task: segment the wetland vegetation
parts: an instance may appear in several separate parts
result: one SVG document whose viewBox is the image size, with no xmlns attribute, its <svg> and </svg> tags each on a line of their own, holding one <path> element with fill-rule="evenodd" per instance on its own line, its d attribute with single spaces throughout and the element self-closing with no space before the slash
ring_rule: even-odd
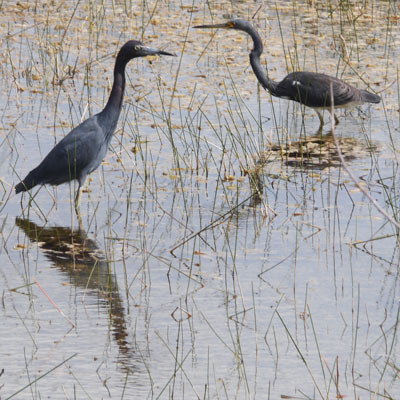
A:
<svg viewBox="0 0 400 400">
<path fill-rule="evenodd" d="M 0 151 L 0 284 L 1 294 L 0 399 L 38 399 L 215 399 L 396 399 L 400 398 L 399 326 L 400 322 L 400 261 L 398 232 L 400 101 L 400 7 L 395 1 L 232 1 L 39 0 L 31 1 L 0 1 L 0 78 L 1 100 Z M 128 64 L 124 105 L 111 147 L 99 168 L 87 180 L 81 202 L 83 228 L 79 226 L 74 210 L 75 183 L 33 189 L 32 197 L 15 195 L 14 187 L 74 126 L 103 109 L 111 90 L 115 54 L 129 38 L 174 53 L 177 57 L 137 59 Z M 196 25 L 223 22 L 236 16 L 253 21 L 266 46 L 261 60 L 270 77 L 278 81 L 294 69 L 323 72 L 380 95 L 383 102 L 340 113 L 340 123 L 332 133 L 329 124 L 318 134 L 319 120 L 314 111 L 295 103 L 273 98 L 259 86 L 247 59 L 252 40 L 238 32 L 200 32 L 191 28 Z M 343 158 L 356 181 L 344 169 Z M 340 159 L 334 135 L 344 156 Z"/>
</svg>

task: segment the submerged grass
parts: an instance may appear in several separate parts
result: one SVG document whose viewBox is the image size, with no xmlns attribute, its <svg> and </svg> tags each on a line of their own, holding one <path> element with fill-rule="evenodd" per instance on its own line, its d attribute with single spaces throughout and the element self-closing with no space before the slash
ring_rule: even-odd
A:
<svg viewBox="0 0 400 400">
<path fill-rule="evenodd" d="M 318 121 L 310 110 L 272 97 L 260 90 L 248 64 L 249 39 L 237 33 L 201 35 L 190 26 L 235 15 L 252 19 L 264 38 L 268 75 L 278 80 L 296 68 L 329 73 L 382 94 L 384 103 L 363 113 L 344 114 L 336 130 L 344 158 L 365 191 L 397 221 L 397 136 L 400 128 L 398 66 L 398 5 L 394 3 L 300 2 L 269 4 L 234 2 L 127 1 L 1 3 L 4 40 L 0 77 L 3 96 L 1 155 L 1 264 L 4 349 L 0 357 L 8 367 L 0 378 L 0 392 L 5 398 L 80 397 L 213 398 L 395 398 L 400 397 L 397 349 L 399 318 L 398 294 L 399 260 L 397 229 L 373 209 L 372 201 L 347 176 L 327 133 L 315 135 Z M 112 146 L 102 166 L 89 180 L 83 197 L 84 230 L 76 230 L 72 203 L 75 186 L 36 191 L 23 198 L 21 211 L 11 185 L 38 163 L 52 146 L 75 125 L 104 107 L 112 80 L 113 56 L 126 39 L 141 38 L 146 44 L 163 46 L 179 55 L 175 64 L 157 58 L 129 64 L 125 105 Z M 31 283 L 37 278 L 76 327 L 52 315 L 54 310 Z M 49 238 L 31 237 L 13 217 L 21 214 L 41 232 L 49 232 Z M 83 262 L 81 248 L 95 249 L 96 258 Z M 50 246 L 62 233 L 70 232 L 58 248 Z M 11 288 L 28 287 L 27 295 Z M 49 373 L 68 361 L 68 368 Z M 21 346 L 31 355 L 21 358 Z M 77 355 L 68 360 L 72 346 Z"/>
</svg>

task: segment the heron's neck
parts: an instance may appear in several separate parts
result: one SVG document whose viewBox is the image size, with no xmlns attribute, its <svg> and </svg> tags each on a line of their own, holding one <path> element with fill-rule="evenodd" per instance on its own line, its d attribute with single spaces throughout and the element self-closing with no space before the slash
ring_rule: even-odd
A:
<svg viewBox="0 0 400 400">
<path fill-rule="evenodd" d="M 250 29 L 252 30 L 246 31 L 251 37 L 253 41 L 254 46 L 250 54 L 250 63 L 252 67 L 253 71 L 257 78 L 260 84 L 273 95 L 276 95 L 277 82 L 272 81 L 266 74 L 264 69 L 261 64 L 260 57 L 263 51 L 263 44 L 260 36 L 256 30 Z"/>
<path fill-rule="evenodd" d="M 125 68 L 128 61 L 125 60 L 118 54 L 114 70 L 114 80 L 111 92 L 107 103 L 103 111 L 103 113 L 109 114 L 110 118 L 118 120 L 122 105 L 125 87 Z"/>
</svg>

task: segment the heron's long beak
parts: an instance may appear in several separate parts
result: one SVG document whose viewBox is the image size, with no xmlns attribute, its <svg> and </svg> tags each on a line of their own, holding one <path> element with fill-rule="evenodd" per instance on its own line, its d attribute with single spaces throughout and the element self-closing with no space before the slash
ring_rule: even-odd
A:
<svg viewBox="0 0 400 400">
<path fill-rule="evenodd" d="M 174 54 L 161 50 L 158 49 L 145 46 L 143 46 L 142 49 L 142 51 L 146 53 L 146 55 L 163 55 L 172 56 L 176 56 L 176 54 Z"/>
<path fill-rule="evenodd" d="M 233 24 L 231 22 L 227 22 L 227 23 L 214 24 L 208 25 L 201 25 L 195 26 L 192 28 L 210 29 L 216 29 L 220 28 L 231 29 L 233 28 Z"/>
</svg>

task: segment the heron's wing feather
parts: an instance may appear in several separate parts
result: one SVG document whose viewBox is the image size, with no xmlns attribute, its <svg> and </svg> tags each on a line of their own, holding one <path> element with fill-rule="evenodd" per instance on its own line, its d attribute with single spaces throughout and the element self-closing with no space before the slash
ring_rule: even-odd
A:
<svg viewBox="0 0 400 400">
<path fill-rule="evenodd" d="M 278 85 L 278 89 L 283 97 L 289 98 L 311 107 L 331 107 L 330 95 L 331 85 L 333 90 L 334 100 L 334 105 L 339 106 L 353 102 L 360 101 L 360 94 L 359 90 L 348 84 L 336 78 L 323 74 L 308 72 L 294 72 L 285 77 Z"/>
<path fill-rule="evenodd" d="M 75 179 L 83 179 L 100 164 L 107 150 L 104 145 L 104 135 L 101 128 L 97 122 L 97 115 L 85 121 L 74 129 L 58 143 L 48 154 L 37 168 L 40 172 L 39 174 L 42 178 L 40 183 L 57 185 Z"/>
</svg>

